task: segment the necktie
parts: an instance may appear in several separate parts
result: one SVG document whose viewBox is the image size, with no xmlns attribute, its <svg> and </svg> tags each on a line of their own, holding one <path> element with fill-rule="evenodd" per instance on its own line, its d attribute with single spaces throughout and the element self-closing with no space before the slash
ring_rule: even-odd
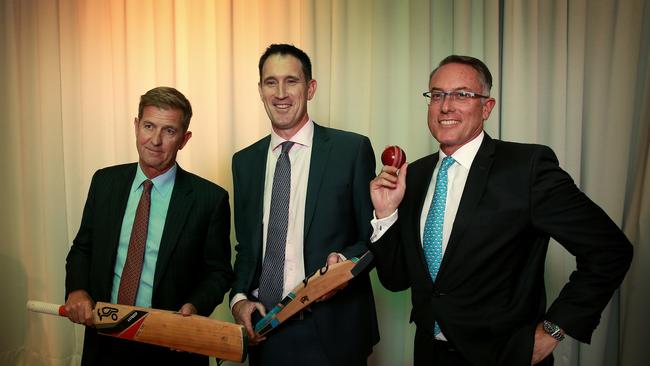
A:
<svg viewBox="0 0 650 366">
<path fill-rule="evenodd" d="M 295 142 L 285 141 L 282 145 L 282 150 L 275 167 L 272 189 L 266 248 L 260 279 L 259 299 L 268 311 L 274 307 L 281 299 L 283 291 L 284 268 L 286 241 L 287 234 L 291 178 L 291 167 L 288 153 Z"/>
<path fill-rule="evenodd" d="M 138 204 L 130 238 L 127 255 L 120 282 L 118 294 L 118 304 L 134 305 L 140 281 L 146 243 L 150 209 L 150 195 L 153 184 L 151 180 L 146 180 L 142 183 L 143 191 Z"/>
<path fill-rule="evenodd" d="M 431 278 L 435 281 L 442 259 L 442 245 L 444 217 L 446 201 L 448 178 L 447 172 L 449 168 L 455 161 L 450 155 L 443 159 L 438 172 L 433 198 L 427 216 L 425 223 L 423 239 L 423 247 Z M 437 322 L 434 327 L 434 334 L 437 335 L 441 332 Z"/>
</svg>

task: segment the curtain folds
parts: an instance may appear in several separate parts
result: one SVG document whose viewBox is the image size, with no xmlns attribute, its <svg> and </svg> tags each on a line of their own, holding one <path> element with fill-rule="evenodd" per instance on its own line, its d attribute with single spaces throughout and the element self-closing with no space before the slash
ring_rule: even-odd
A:
<svg viewBox="0 0 650 366">
<path fill-rule="evenodd" d="M 623 228 L 635 246 L 634 264 L 625 282 L 605 312 L 591 346 L 568 339 L 555 352 L 557 365 L 645 365 L 645 343 L 650 335 L 650 294 L 643 280 L 650 275 L 650 93 L 650 5 L 648 0 L 244 0 L 57 0 L 0 0 L 0 79 L 4 91 L 0 104 L 4 142 L 0 146 L 0 168 L 3 172 L 0 213 L 0 291 L 6 295 L 0 321 L 7 329 L 0 337 L 0 365 L 79 365 L 84 330 L 64 320 L 25 312 L 26 299 L 64 302 L 65 256 L 77 231 L 92 173 L 102 167 L 136 160 L 133 125 L 140 94 L 157 85 L 175 86 L 191 100 L 195 113 L 190 127 L 194 137 L 179 154 L 180 165 L 232 191 L 230 160 L 233 153 L 269 133 L 269 124 L 257 91 L 257 60 L 269 43 L 295 43 L 311 56 L 318 89 L 309 107 L 310 116 L 321 124 L 369 135 L 378 158 L 385 145 L 397 144 L 404 147 L 411 161 L 438 149 L 426 126 L 426 103 L 420 94 L 427 89 L 429 73 L 441 59 L 452 53 L 473 55 L 485 61 L 493 73 L 497 105 L 485 127 L 494 138 L 550 145 L 578 185 Z M 371 357 L 369 365 L 411 365 L 414 326 L 409 324 L 410 294 L 388 292 L 373 278 L 382 339 Z M 572 256 L 555 243 L 548 252 L 546 285 L 552 301 L 576 266 Z M 232 321 L 227 304 L 221 304 L 212 316 Z"/>
<path fill-rule="evenodd" d="M 647 42 L 648 4 L 643 1 L 539 1 L 506 1 L 504 6 L 503 69 L 502 120 L 502 139 L 548 144 L 555 150 L 562 165 L 586 194 L 597 203 L 623 228 L 626 206 L 638 211 L 628 214 L 633 222 L 639 219 L 639 207 L 642 192 L 648 192 L 648 182 L 638 175 L 644 172 L 634 165 L 646 162 L 648 141 L 638 137 L 648 123 L 647 106 L 639 101 L 648 91 L 647 79 L 638 77 L 648 74 Z M 648 304 L 647 290 L 633 295 L 624 288 L 622 293 L 624 306 L 620 307 L 618 293 L 603 314 L 600 326 L 594 334 L 591 346 L 574 342 L 563 342 L 555 352 L 557 363 L 563 365 L 620 365 L 637 365 L 644 361 L 638 350 L 633 353 L 623 352 L 641 340 L 641 328 L 619 321 L 622 315 L 635 319 L 634 323 L 648 317 L 641 312 L 628 312 L 626 308 Z M 548 253 L 546 281 L 550 300 L 554 298 L 575 268 L 574 258 L 558 245 L 552 245 Z M 639 252 L 649 243 L 634 239 L 626 230 L 635 245 L 635 261 L 648 257 Z M 645 270 L 643 265 L 635 264 L 631 273 Z M 626 285 L 633 279 L 629 276 Z M 638 29 L 646 29 L 645 34 Z"/>
</svg>

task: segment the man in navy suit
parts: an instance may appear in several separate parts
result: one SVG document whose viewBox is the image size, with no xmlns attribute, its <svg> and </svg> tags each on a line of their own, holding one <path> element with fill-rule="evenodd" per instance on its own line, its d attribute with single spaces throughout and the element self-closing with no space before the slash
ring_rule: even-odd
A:
<svg viewBox="0 0 650 366">
<path fill-rule="evenodd" d="M 443 60 L 430 76 L 429 91 L 424 94 L 428 102 L 428 127 L 440 146 L 439 151 L 398 169 L 385 166 L 371 184 L 371 196 L 375 211 L 371 249 L 375 255 L 379 278 L 386 288 L 393 291 L 411 289 L 413 307 L 410 319 L 416 323 L 414 355 L 415 365 L 508 365 L 553 364 L 552 351 L 566 334 L 587 344 L 604 308 L 623 278 L 631 262 L 632 246 L 622 232 L 603 211 L 578 189 L 568 174 L 560 168 L 556 157 L 550 148 L 540 145 L 512 143 L 491 139 L 482 128 L 496 102 L 489 95 L 493 80 L 486 64 L 472 57 L 452 55 Z M 544 264 L 550 236 L 576 257 L 577 269 L 547 310 L 544 280 Z"/>
<path fill-rule="evenodd" d="M 363 273 L 350 282 L 347 287 L 323 299 L 280 325 L 264 339 L 255 338 L 252 328 L 259 314 L 264 314 L 307 276 L 325 265 L 363 254 L 367 249 L 372 211 L 369 193 L 369 182 L 374 176 L 375 164 L 374 155 L 369 139 L 363 136 L 318 125 L 307 115 L 307 103 L 314 95 L 317 84 L 311 74 L 311 62 L 305 53 L 292 45 L 274 44 L 265 51 L 259 62 L 259 93 L 271 123 L 272 134 L 233 155 L 235 225 L 237 240 L 234 283 L 231 295 L 231 305 L 234 319 L 245 326 L 253 344 L 249 351 L 250 365 L 364 365 L 379 337 L 373 297 L 368 274 Z M 290 193 L 277 208 L 272 208 L 276 190 L 275 181 L 278 187 L 290 185 Z M 280 284 L 276 297 L 264 305 L 259 300 L 273 288 L 260 278 L 267 278 Z M 283 185 L 279 183 L 286 174 L 275 174 L 277 166 L 290 161 L 290 179 Z M 274 242 L 278 232 L 282 233 L 279 257 L 268 256 L 278 249 L 268 243 Z M 274 277 L 264 274 L 277 267 L 281 268 Z M 278 217 L 284 217 L 284 225 L 273 224 Z M 279 266 L 271 264 L 275 258 L 279 258 Z"/>
<path fill-rule="evenodd" d="M 92 309 L 95 301 L 123 303 L 125 287 L 121 280 L 128 277 L 126 268 L 133 263 L 139 262 L 140 269 L 134 271 L 135 297 L 131 305 L 177 311 L 186 316 L 193 314 L 209 316 L 229 289 L 232 277 L 230 261 L 230 212 L 227 192 L 215 184 L 183 170 L 176 162 L 177 152 L 185 146 L 192 135 L 188 129 L 192 113 L 190 102 L 176 88 L 158 87 L 141 96 L 138 117 L 133 121 L 139 162 L 114 166 L 98 170 L 93 177 L 84 210 L 80 228 L 67 257 L 66 272 L 66 310 L 71 321 L 86 325 L 82 365 L 176 364 L 181 365 L 208 365 L 208 357 L 99 335 L 92 326 Z M 136 227 L 134 221 L 145 222 L 144 254 L 133 257 Z M 150 207 L 148 219 L 137 220 L 139 203 L 142 199 L 145 185 L 150 187 Z"/>
</svg>

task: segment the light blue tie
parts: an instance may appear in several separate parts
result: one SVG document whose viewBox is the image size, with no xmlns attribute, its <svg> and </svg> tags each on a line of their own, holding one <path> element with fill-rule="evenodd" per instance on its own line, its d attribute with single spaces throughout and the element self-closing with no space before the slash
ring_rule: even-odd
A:
<svg viewBox="0 0 650 366">
<path fill-rule="evenodd" d="M 443 255 L 442 251 L 443 229 L 447 190 L 448 180 L 448 169 L 455 161 L 450 155 L 443 159 L 437 175 L 436 183 L 433 197 L 430 208 L 428 212 L 424 228 L 423 241 L 423 248 L 432 281 L 434 282 L 438 273 Z M 438 335 L 441 331 L 437 322 L 434 324 L 434 334 Z"/>
</svg>

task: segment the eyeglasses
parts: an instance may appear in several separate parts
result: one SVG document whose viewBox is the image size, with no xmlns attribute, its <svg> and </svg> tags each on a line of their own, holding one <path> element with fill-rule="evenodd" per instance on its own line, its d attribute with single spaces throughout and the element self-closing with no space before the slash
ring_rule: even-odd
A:
<svg viewBox="0 0 650 366">
<path fill-rule="evenodd" d="M 443 102 L 445 97 L 449 97 L 451 101 L 458 102 L 466 102 L 471 99 L 478 98 L 489 98 L 489 96 L 483 95 L 477 93 L 466 91 L 453 91 L 447 92 L 441 91 L 435 90 L 437 91 L 429 91 L 422 94 L 425 98 L 427 104 Z"/>
</svg>

